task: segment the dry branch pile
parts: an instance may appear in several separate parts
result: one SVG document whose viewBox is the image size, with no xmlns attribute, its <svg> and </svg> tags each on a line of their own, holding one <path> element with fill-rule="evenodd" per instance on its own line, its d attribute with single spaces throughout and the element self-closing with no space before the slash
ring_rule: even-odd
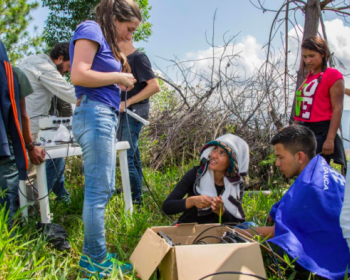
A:
<svg viewBox="0 0 350 280">
<path fill-rule="evenodd" d="M 258 164 L 271 153 L 269 142 L 273 134 L 277 131 L 274 123 L 279 125 L 286 123 L 287 115 L 282 114 L 288 111 L 288 103 L 286 107 L 284 92 L 280 77 L 283 73 L 278 70 L 278 66 L 283 64 L 276 62 L 266 76 L 263 70 L 257 69 L 256 74 L 244 81 L 237 76 L 228 75 L 219 77 L 219 69 L 214 69 L 213 82 L 200 83 L 207 78 L 202 71 L 200 75 L 196 73 L 198 79 L 192 78 L 192 83 L 185 81 L 180 85 L 176 86 L 166 80 L 167 86 L 163 83 L 163 88 L 171 102 L 165 109 L 157 108 L 157 104 L 153 104 L 152 108 L 156 107 L 151 116 L 151 124 L 145 131 L 148 143 L 147 147 L 148 163 L 151 167 L 157 169 L 173 165 L 179 165 L 193 159 L 198 160 L 201 147 L 207 142 L 227 133 L 233 133 L 245 139 L 249 145 L 251 153 L 250 175 L 262 179 L 266 173 L 266 168 Z M 274 119 L 269 115 L 272 110 Z"/>
</svg>

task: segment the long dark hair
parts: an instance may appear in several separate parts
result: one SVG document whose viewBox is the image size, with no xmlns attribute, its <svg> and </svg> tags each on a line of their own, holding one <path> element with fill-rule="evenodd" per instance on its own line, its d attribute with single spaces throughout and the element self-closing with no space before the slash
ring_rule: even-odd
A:
<svg viewBox="0 0 350 280">
<path fill-rule="evenodd" d="M 120 61 L 123 66 L 123 71 L 130 72 L 130 68 L 128 64 L 125 56 L 120 50 L 117 43 L 117 29 L 115 25 L 114 20 L 116 19 L 120 22 L 129 22 L 142 21 L 142 17 L 140 9 L 138 5 L 132 0 L 102 0 L 95 8 L 96 18 L 101 27 L 103 33 L 111 49 L 113 54 L 118 61 Z"/>
<path fill-rule="evenodd" d="M 328 46 L 325 40 L 318 36 L 313 36 L 306 38 L 302 43 L 301 48 L 303 49 L 307 49 L 313 51 L 315 51 L 323 55 L 322 66 L 322 72 L 324 72 L 325 71 L 327 67 L 327 63 L 330 56 L 330 54 Z M 304 66 L 305 68 L 305 64 L 304 62 Z"/>
</svg>

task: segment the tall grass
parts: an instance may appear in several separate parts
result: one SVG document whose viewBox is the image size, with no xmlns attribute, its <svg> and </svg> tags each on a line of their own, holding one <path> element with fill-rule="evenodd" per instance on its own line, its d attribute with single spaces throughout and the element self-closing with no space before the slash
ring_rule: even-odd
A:
<svg viewBox="0 0 350 280">
<path fill-rule="evenodd" d="M 73 166 L 78 165 L 80 159 L 71 161 L 66 173 L 66 186 L 71 195 L 71 200 L 70 204 L 58 203 L 51 198 L 50 206 L 54 216 L 53 222 L 61 225 L 67 230 L 72 248 L 68 251 L 62 252 L 53 249 L 47 241 L 43 239 L 36 229 L 35 222 L 39 221 L 39 215 L 30 217 L 29 222 L 24 224 L 19 215 L 17 223 L 10 231 L 7 226 L 7 217 L 3 208 L 0 212 L 0 279 L 84 279 L 84 275 L 79 272 L 78 265 L 83 243 L 83 224 L 82 219 L 83 197 L 83 179 L 79 173 L 81 169 Z M 165 226 L 173 224 L 160 211 L 149 192 L 145 192 L 144 204 L 131 214 L 124 212 L 123 194 L 114 194 L 106 208 L 106 237 L 108 252 L 118 252 L 121 260 L 127 261 L 138 243 L 140 238 L 147 228 L 153 226 Z M 165 168 L 161 173 L 145 168 L 144 173 L 157 202 L 160 206 L 167 196 L 186 171 L 192 168 L 194 164 L 188 164 L 181 167 Z M 273 204 L 281 198 L 283 192 L 278 188 L 273 188 L 269 196 L 259 193 L 254 196 L 246 194 L 243 201 L 248 220 L 253 220 L 261 225 L 266 224 L 266 218 Z M 278 279 L 269 257 L 265 255 L 264 259 L 268 279 Z M 297 277 L 293 267 L 292 260 L 288 268 L 284 268 L 283 273 L 291 279 L 303 279 Z M 135 275 L 124 275 L 119 271 L 114 271 L 112 279 L 137 279 Z M 122 187 L 119 178 L 116 187 Z M 281 185 L 285 185 L 285 181 L 281 179 Z M 99 279 L 98 275 L 90 279 Z M 171 218 L 176 221 L 176 216 Z M 150 279 L 156 279 L 155 275 Z M 120 174 L 116 174 L 118 179 Z"/>
</svg>

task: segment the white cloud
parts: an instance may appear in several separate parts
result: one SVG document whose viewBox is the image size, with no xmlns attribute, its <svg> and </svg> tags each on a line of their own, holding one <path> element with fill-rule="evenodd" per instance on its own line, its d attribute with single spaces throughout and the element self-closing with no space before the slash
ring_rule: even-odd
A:
<svg viewBox="0 0 350 280">
<path fill-rule="evenodd" d="M 325 23 L 327 35 L 328 43 L 329 43 L 330 51 L 335 53 L 335 56 L 343 62 L 345 66 L 350 66 L 350 28 L 343 23 L 340 19 L 336 19 L 332 21 L 326 21 Z"/>
<path fill-rule="evenodd" d="M 255 69 L 259 68 L 265 61 L 265 52 L 262 47 L 253 36 L 247 35 L 249 36 L 244 37 L 241 42 L 233 44 L 228 45 L 225 51 L 225 55 L 239 54 L 239 56 L 234 61 L 230 63 L 234 70 L 244 70 L 247 76 L 249 76 L 253 73 Z M 213 63 L 212 59 L 207 59 L 213 57 L 213 48 L 211 47 L 205 50 L 201 50 L 194 52 L 190 52 L 186 53 L 186 58 L 183 60 L 197 60 L 194 70 L 206 70 L 211 67 Z M 220 46 L 214 49 L 214 56 L 218 58 L 222 56 L 224 52 L 224 48 Z M 223 65 L 227 65 L 228 59 L 223 59 Z M 218 61 L 216 59 L 216 64 Z"/>
<path fill-rule="evenodd" d="M 263 49 L 261 44 L 252 36 L 248 35 L 239 42 L 234 44 L 230 44 L 226 50 L 226 54 L 239 54 L 241 58 L 236 60 L 233 66 L 233 70 L 245 71 L 245 75 L 249 77 L 252 73 L 264 63 L 266 58 L 266 48 Z M 344 74 L 350 73 L 350 27 L 344 25 L 343 21 L 339 19 L 335 19 L 331 21 L 325 21 L 325 24 L 329 46 L 331 51 L 340 62 L 344 65 L 346 69 L 341 68 L 337 65 L 338 70 Z M 289 31 L 289 57 L 290 73 L 295 74 L 299 66 L 300 48 L 300 42 L 302 39 L 302 35 L 303 27 L 299 25 L 294 29 L 294 28 Z M 212 60 L 206 58 L 212 57 L 213 53 L 213 49 L 211 47 L 205 50 L 199 50 L 195 52 L 187 52 L 185 60 L 199 60 L 194 67 L 194 70 L 207 70 L 212 64 Z M 345 98 L 344 104 L 345 109 L 350 110 L 350 98 Z M 220 57 L 223 51 L 223 48 L 217 48 L 214 51 L 216 57 Z M 350 89 L 350 77 L 344 77 L 346 87 Z M 280 55 L 284 51 L 281 49 L 274 52 L 275 57 Z M 321 27 L 320 28 L 320 34 L 322 34 Z M 244 79 L 244 74 L 241 75 Z"/>
<path fill-rule="evenodd" d="M 326 21 L 325 24 L 329 46 L 331 51 L 339 61 L 343 64 L 346 69 L 338 68 L 338 70 L 344 74 L 350 73 L 350 28 L 343 23 L 340 19 L 336 19 L 332 21 Z M 344 100 L 344 110 L 350 110 L 350 98 L 346 97 Z M 350 88 L 350 77 L 344 77 L 345 87 Z"/>
<path fill-rule="evenodd" d="M 345 67 L 345 69 L 338 67 L 338 70 L 344 74 L 350 73 L 350 28 L 344 25 L 343 21 L 339 19 L 335 19 L 332 21 L 326 21 L 325 24 L 327 35 L 328 43 L 331 51 L 335 56 Z M 344 100 L 344 110 L 350 110 L 350 98 L 346 97 Z M 344 77 L 345 87 L 350 88 L 350 77 Z"/>
</svg>

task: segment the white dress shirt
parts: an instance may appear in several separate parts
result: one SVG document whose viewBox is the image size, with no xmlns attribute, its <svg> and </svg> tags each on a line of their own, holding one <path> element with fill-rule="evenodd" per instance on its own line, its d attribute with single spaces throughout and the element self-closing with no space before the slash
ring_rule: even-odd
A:
<svg viewBox="0 0 350 280">
<path fill-rule="evenodd" d="M 67 102 L 75 105 L 77 101 L 75 94 L 74 86 L 68 83 L 60 73 L 50 57 L 45 54 L 31 55 L 25 59 L 19 64 L 19 68 L 26 74 L 35 92 L 26 98 L 26 107 L 28 115 L 30 119 L 31 129 L 32 134 L 39 132 L 39 116 L 44 115 L 48 115 L 51 105 L 51 101 L 54 95 Z"/>
</svg>

